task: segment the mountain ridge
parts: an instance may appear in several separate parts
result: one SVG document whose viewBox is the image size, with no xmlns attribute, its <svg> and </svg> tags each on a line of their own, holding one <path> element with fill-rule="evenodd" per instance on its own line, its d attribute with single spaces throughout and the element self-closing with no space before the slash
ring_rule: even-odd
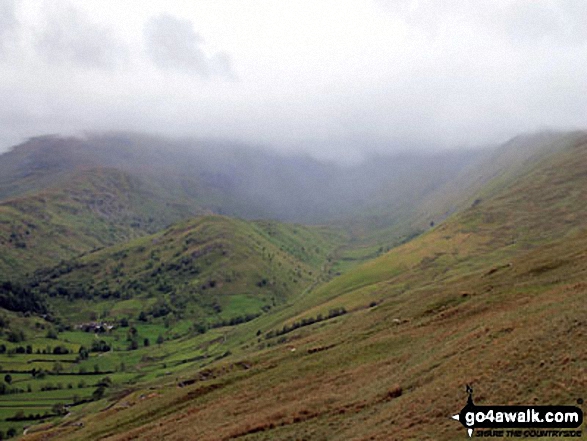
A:
<svg viewBox="0 0 587 441">
<path fill-rule="evenodd" d="M 346 262 L 355 264 L 403 242 L 439 223 L 451 213 L 466 206 L 485 183 L 502 175 L 504 183 L 523 172 L 525 166 L 582 138 L 583 131 L 568 134 L 548 133 L 515 139 L 497 150 L 475 152 L 380 156 L 351 167 L 325 163 L 306 157 L 289 157 L 219 141 L 173 140 L 149 136 L 122 134 L 92 134 L 85 138 L 48 136 L 34 138 L 0 156 L 0 244 L 4 249 L 0 272 L 10 272 L 20 277 L 41 266 L 53 265 L 78 254 L 154 232 L 180 220 L 208 213 L 231 215 L 247 219 L 274 218 L 291 222 L 300 220 L 338 225 L 350 231 L 352 238 Z M 26 246 L 32 242 L 31 231 L 41 252 L 33 253 Z M 474 173 L 484 169 L 480 178 Z M 31 224 L 37 225 L 37 229 L 26 228 Z"/>
<path fill-rule="evenodd" d="M 459 439 L 465 436 L 461 426 L 448 418 L 464 405 L 464 384 L 472 384 L 479 404 L 571 404 L 586 386 L 583 375 L 587 360 L 584 353 L 585 287 L 587 237 L 583 221 L 587 208 L 587 141 L 583 132 L 518 139 L 478 161 L 488 167 L 476 176 L 474 167 L 461 169 L 471 187 L 448 183 L 435 189 L 440 194 L 452 185 L 461 188 L 459 195 L 432 201 L 434 210 L 446 209 L 455 200 L 454 212 L 439 220 L 422 204 L 420 218 L 409 212 L 411 222 L 423 222 L 421 233 L 388 250 L 383 244 L 398 243 L 399 229 L 372 230 L 368 221 L 356 225 L 362 232 L 206 215 L 177 223 L 162 231 L 85 253 L 31 274 L 29 284 L 12 286 L 48 303 L 48 319 L 6 310 L 0 340 L 10 354 L 0 359 L 16 380 L 14 388 L 32 387 L 31 398 L 57 401 L 39 378 L 31 378 L 31 365 L 58 380 L 63 374 L 79 382 L 78 375 L 109 375 L 98 388 L 80 387 L 84 402 L 71 408 L 71 415 L 26 435 L 25 440 L 57 435 L 61 439 L 237 439 Z M 18 393 L 7 397 L 9 409 L 18 409 Z M 25 352 L 46 351 L 42 359 Z M 85 354 L 74 358 L 63 351 Z M 88 193 L 93 196 L 102 179 Z"/>
</svg>

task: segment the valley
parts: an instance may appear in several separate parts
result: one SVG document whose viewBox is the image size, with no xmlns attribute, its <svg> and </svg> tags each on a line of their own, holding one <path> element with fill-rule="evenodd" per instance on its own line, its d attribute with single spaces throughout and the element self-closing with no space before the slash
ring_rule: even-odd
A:
<svg viewBox="0 0 587 441">
<path fill-rule="evenodd" d="M 305 439 L 457 440 L 465 436 L 462 426 L 449 418 L 465 404 L 465 384 L 474 386 L 476 403 L 517 404 L 576 404 L 586 387 L 587 360 L 585 353 L 587 247 L 587 133 L 575 132 L 527 136 L 456 161 L 453 154 L 425 183 L 422 178 L 438 158 L 389 158 L 379 163 L 421 164 L 411 178 L 393 170 L 372 173 L 370 204 L 362 205 L 343 193 L 329 204 L 330 192 L 313 197 L 288 185 L 287 177 L 310 166 L 293 167 L 282 183 L 272 183 L 258 210 L 241 188 L 256 188 L 252 181 L 229 191 L 228 176 L 246 176 L 239 168 L 228 172 L 208 164 L 207 177 L 194 172 L 178 186 L 185 156 L 174 156 L 154 170 L 133 160 L 116 167 L 107 148 L 90 154 L 82 141 L 66 141 L 59 167 L 42 161 L 40 139 L 14 150 L 2 170 L 16 170 L 38 160 L 40 180 L 29 175 L 5 181 L 0 192 L 0 289 L 1 313 L 0 362 L 4 393 L 0 395 L 0 433 L 29 440 L 62 439 L 270 440 Z M 366 173 L 360 166 L 322 184 L 344 190 L 340 176 Z M 256 151 L 245 163 L 276 163 Z M 130 157 L 139 158 L 139 138 L 130 137 Z M 113 137 L 96 137 L 89 146 L 108 144 Z M 336 173 L 323 163 L 315 177 Z M 146 142 L 145 165 L 157 149 Z M 112 146 L 120 157 L 121 135 Z M 60 140 L 53 139 L 50 148 L 60 152 Z M 403 190 L 390 195 L 401 180 Z M 230 159 L 230 148 L 218 156 Z M 171 169 L 174 178 L 162 178 Z M 317 210 L 296 207 L 324 206 Z"/>
</svg>

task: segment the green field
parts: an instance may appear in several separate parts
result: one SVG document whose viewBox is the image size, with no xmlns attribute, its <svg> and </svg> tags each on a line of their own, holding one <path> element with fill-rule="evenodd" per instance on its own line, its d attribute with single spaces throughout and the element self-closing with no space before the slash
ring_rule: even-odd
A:
<svg viewBox="0 0 587 441">
<path fill-rule="evenodd" d="M 479 183 L 472 184 L 467 169 L 453 183 L 472 185 L 443 198 L 440 188 L 411 210 L 398 212 L 390 226 L 377 217 L 382 213 L 370 210 L 333 226 L 306 226 L 266 220 L 252 221 L 210 214 L 177 223 L 151 234 L 147 229 L 125 229 L 129 207 L 153 208 L 121 202 L 138 183 L 110 171 L 91 172 L 79 185 L 80 192 L 107 194 L 113 186 L 120 190 L 114 199 L 121 203 L 111 219 L 126 219 L 119 229 L 84 217 L 77 193 L 22 196 L 23 200 L 3 206 L 0 212 L 0 240 L 23 240 L 26 246 L 37 246 L 42 258 L 31 260 L 11 283 L 0 283 L 0 299 L 12 308 L 0 312 L 0 432 L 21 434 L 28 427 L 24 440 L 135 439 L 197 440 L 389 439 L 453 441 L 465 437 L 462 427 L 448 418 L 465 404 L 464 386 L 472 383 L 478 404 L 574 404 L 586 388 L 587 246 L 587 146 L 584 133 L 561 136 L 560 144 L 548 149 L 551 136 L 532 153 L 514 151 L 520 142 L 492 155 Z M 59 224 L 54 257 L 21 226 L 45 210 L 53 219 L 39 230 L 50 237 Z M 2 259 L 2 275 L 28 253 L 13 247 Z M 84 227 L 99 233 L 100 241 L 84 236 Z M 112 236 L 113 246 L 102 247 L 106 229 Z M 48 209 L 30 197 L 51 198 Z"/>
</svg>

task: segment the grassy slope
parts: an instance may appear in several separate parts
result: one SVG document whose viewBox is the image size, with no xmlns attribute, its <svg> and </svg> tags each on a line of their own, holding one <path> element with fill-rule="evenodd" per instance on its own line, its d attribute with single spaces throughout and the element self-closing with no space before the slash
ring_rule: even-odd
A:
<svg viewBox="0 0 587 441">
<path fill-rule="evenodd" d="M 92 313 L 107 319 L 119 319 L 123 317 L 136 317 L 141 310 L 148 312 L 153 305 L 165 303 L 173 312 L 171 316 L 186 317 L 208 323 L 261 312 L 261 308 L 269 309 L 288 300 L 295 293 L 301 291 L 320 276 L 322 266 L 331 252 L 345 237 L 337 230 L 319 227 L 306 227 L 267 221 L 250 222 L 219 216 L 206 216 L 177 224 L 164 231 L 137 239 L 131 242 L 100 250 L 64 264 L 52 270 L 38 272 L 39 289 L 53 296 L 54 309 L 69 322 L 89 320 Z"/>
<path fill-rule="evenodd" d="M 587 318 L 587 235 L 583 222 L 587 209 L 587 144 L 569 148 L 535 166 L 526 176 L 424 235 L 302 297 L 298 303 L 244 325 L 227 334 L 225 345 L 234 354 L 215 365 L 215 375 L 206 379 L 193 373 L 196 384 L 180 389 L 170 382 L 153 383 L 158 395 L 150 400 L 139 400 L 138 392 L 125 398 L 130 405 L 123 409 L 119 402 L 107 411 L 86 416 L 81 430 L 65 423 L 58 429 L 59 439 L 270 439 L 422 439 L 447 440 L 464 438 L 464 428 L 448 418 L 465 404 L 464 384 L 473 383 L 477 403 L 574 404 L 587 388 L 587 357 L 584 350 L 587 339 L 584 328 Z M 351 313 L 286 334 L 288 344 L 254 337 L 254 329 L 266 331 L 298 317 L 310 316 L 336 305 L 345 306 Z"/>
<path fill-rule="evenodd" d="M 59 262 L 95 248 L 128 240 L 162 228 L 171 222 L 198 212 L 197 208 L 186 201 L 170 197 L 159 189 L 117 170 L 99 168 L 81 170 L 72 174 L 60 185 L 39 192 L 1 201 L 0 206 L 0 278 L 20 276 L 42 266 L 53 266 Z"/>
<path fill-rule="evenodd" d="M 412 154 L 373 158 L 351 167 L 322 162 L 303 156 L 286 156 L 242 146 L 203 140 L 176 140 L 129 134 L 91 135 L 85 138 L 49 136 L 33 138 L 0 157 L 0 201 L 18 199 L 20 213 L 4 212 L 4 219 L 12 224 L 6 227 L 8 236 L 14 232 L 16 244 L 23 245 L 18 229 L 25 231 L 29 213 L 62 211 L 62 204 L 70 211 L 84 209 L 68 198 L 70 192 L 87 170 L 99 168 L 116 171 L 135 183 L 134 188 L 120 187 L 135 193 L 125 194 L 110 190 L 119 203 L 125 204 L 124 196 L 138 199 L 129 210 L 133 215 L 142 215 L 141 207 L 164 220 L 153 225 L 159 228 L 203 212 L 231 215 L 248 219 L 267 218 L 291 221 L 319 223 L 331 222 L 342 217 L 379 213 L 378 222 L 386 226 L 396 222 L 394 210 L 416 205 L 434 188 L 448 181 L 477 155 L 472 153 L 440 153 L 436 155 Z M 115 221 L 110 224 L 97 213 L 97 220 L 90 216 L 79 216 L 79 225 L 93 225 L 80 233 L 78 225 L 71 225 L 72 217 L 56 216 L 57 225 L 50 224 L 53 219 L 47 219 L 46 233 L 54 229 L 72 229 L 72 242 L 77 234 L 98 236 L 100 244 L 112 244 L 112 233 L 103 229 L 112 227 L 122 239 L 130 237 Z M 13 260 L 5 268 L 13 272 L 18 269 L 15 262 L 31 260 L 28 267 L 32 268 L 37 255 L 48 256 L 44 248 L 36 255 L 8 246 L 4 254 Z M 45 196 L 48 188 L 52 196 L 40 206 L 38 195 Z M 85 244 L 71 243 L 71 247 L 86 250 Z M 58 249 L 65 248 L 61 237 L 57 237 Z M 94 184 L 100 187 L 108 184 L 98 182 L 94 175 Z M 359 223 L 373 225 L 361 218 Z M 135 235 L 144 232 L 135 228 Z M 103 195 L 97 190 L 95 197 Z"/>
<path fill-rule="evenodd" d="M 583 144 L 587 138 L 587 132 L 576 131 L 566 133 L 546 132 L 516 137 L 504 144 L 492 149 L 485 149 L 472 163 L 465 167 L 450 180 L 422 197 L 416 205 L 405 204 L 398 209 L 387 214 L 387 218 L 378 221 L 378 217 L 374 216 L 371 222 L 350 222 L 349 227 L 355 239 L 340 253 L 341 261 L 333 268 L 344 272 L 347 268 L 377 257 L 390 248 L 397 246 L 430 229 L 431 223 L 438 224 L 449 216 L 470 206 L 477 200 L 486 199 L 502 191 L 539 163 L 575 145 Z"/>
<path fill-rule="evenodd" d="M 247 218 L 270 217 L 333 220 L 337 218 L 352 216 L 345 225 L 357 239 L 340 256 L 340 265 L 333 268 L 333 272 L 344 272 L 350 267 L 379 255 L 386 250 L 427 229 L 431 220 L 437 221 L 467 202 L 486 181 L 500 175 L 503 183 L 554 143 L 560 146 L 573 142 L 585 134 L 543 134 L 514 140 L 492 153 L 441 153 L 434 157 L 411 155 L 373 159 L 345 170 L 333 164 L 322 164 L 308 158 L 286 158 L 259 151 L 197 142 L 184 144 L 163 139 L 128 135 L 92 136 L 86 139 L 46 137 L 32 139 L 0 157 L 0 279 L 21 277 L 41 266 L 50 266 L 97 247 L 119 243 L 202 213 L 233 213 Z"/>
<path fill-rule="evenodd" d="M 73 325 L 89 321 L 96 315 L 114 325 L 123 317 L 129 318 L 129 327 L 117 326 L 109 332 L 98 335 L 73 328 L 63 332 L 56 332 L 58 327 L 38 317 L 4 311 L 0 342 L 9 352 L 0 354 L 0 381 L 7 374 L 12 375 L 12 383 L 4 387 L 21 389 L 20 393 L 0 394 L 0 431 L 19 430 L 42 421 L 5 421 L 19 412 L 26 415 L 52 413 L 54 404 L 71 404 L 77 400 L 90 398 L 102 378 L 109 376 L 117 393 L 134 388 L 134 384 L 176 377 L 186 370 L 192 371 L 229 355 L 223 343 L 233 327 L 213 328 L 202 334 L 193 325 L 213 324 L 249 314 L 253 316 L 292 299 L 292 295 L 310 289 L 327 271 L 327 257 L 344 237 L 338 230 L 328 228 L 288 225 L 270 221 L 247 222 L 219 216 L 205 216 L 181 223 L 159 233 L 139 238 L 126 244 L 103 249 L 64 263 L 54 269 L 39 272 L 41 286 L 50 286 L 53 294 L 60 288 L 62 294 L 51 298 L 51 305 L 64 322 Z M 90 348 L 97 340 L 103 340 L 113 349 L 103 353 L 92 352 L 86 361 L 75 360 L 80 347 Z M 136 320 L 140 313 L 164 302 L 171 307 L 172 313 L 156 318 L 148 314 L 147 321 Z M 9 341 L 9 329 L 24 332 L 24 340 L 17 343 Z M 137 348 L 131 350 L 128 334 L 133 327 L 136 331 Z M 73 353 L 64 355 L 52 353 L 56 345 L 68 348 Z M 32 354 L 9 353 L 19 347 L 32 347 Z M 93 300 L 76 298 L 80 292 L 93 292 Z M 32 376 L 31 369 L 46 371 L 44 378 Z M 123 291 L 124 299 L 114 299 L 111 294 Z M 48 384 L 60 390 L 42 391 Z M 49 329 L 55 338 L 47 338 Z M 62 372 L 54 372 L 58 363 Z M 65 287 L 72 296 L 62 293 Z M 160 286 L 170 287 L 161 291 Z"/>
</svg>

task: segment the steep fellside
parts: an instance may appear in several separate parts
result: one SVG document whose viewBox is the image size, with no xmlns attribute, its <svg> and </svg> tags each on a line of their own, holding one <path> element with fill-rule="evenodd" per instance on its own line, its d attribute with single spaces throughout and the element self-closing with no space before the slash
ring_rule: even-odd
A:
<svg viewBox="0 0 587 441">
<path fill-rule="evenodd" d="M 274 440 L 305 439 L 457 440 L 467 436 L 461 425 L 449 418 L 466 404 L 465 384 L 473 384 L 477 404 L 575 404 L 587 388 L 586 326 L 587 322 L 587 232 L 583 223 L 587 209 L 587 144 L 576 144 L 539 162 L 522 178 L 489 195 L 437 228 L 371 262 L 352 270 L 300 299 L 294 304 L 227 332 L 223 345 L 232 355 L 200 372 L 182 372 L 183 378 L 194 380 L 188 387 L 178 388 L 175 382 L 163 379 L 149 383 L 152 399 L 142 400 L 143 391 L 134 391 L 120 400 L 103 404 L 101 414 L 79 409 L 53 433 L 64 439 Z M 349 313 L 334 318 L 315 320 L 319 315 L 343 306 Z M 42 439 L 44 432 L 24 439 Z"/>
<path fill-rule="evenodd" d="M 346 224 L 353 234 L 353 240 L 346 249 L 341 251 L 340 265 L 335 266 L 335 270 L 343 272 L 358 263 L 377 257 L 390 248 L 406 242 L 438 225 L 452 215 L 503 191 L 535 169 L 538 164 L 585 143 L 587 139 L 587 132 L 578 131 L 565 133 L 548 132 L 519 136 L 496 148 L 482 150 L 473 162 L 465 167 L 448 182 L 417 198 L 418 204 L 406 203 L 384 216 L 370 216 L 366 212 L 362 221 L 355 219 Z"/>
<path fill-rule="evenodd" d="M 97 247 L 118 243 L 148 233 L 152 233 L 173 223 L 203 213 L 230 215 L 251 219 L 268 218 L 288 221 L 337 224 L 352 232 L 353 241 L 341 257 L 335 272 L 341 272 L 410 239 L 442 221 L 450 214 L 472 203 L 478 191 L 490 181 L 495 192 L 541 159 L 584 139 L 585 132 L 569 133 L 547 133 L 518 137 L 496 149 L 426 153 L 418 152 L 371 157 L 359 164 L 344 166 L 334 163 L 326 163 L 304 156 L 288 156 L 227 142 L 207 140 L 175 140 L 135 134 L 94 134 L 83 137 L 44 136 L 33 138 L 0 157 L 0 277 L 20 278 L 40 266 L 52 265 Z"/>
<path fill-rule="evenodd" d="M 83 168 L 107 167 L 119 170 L 158 186 L 173 195 L 185 197 L 198 203 L 198 206 L 216 213 L 252 219 L 259 218 L 272 218 L 284 221 L 321 223 L 371 210 L 388 212 L 402 204 L 416 204 L 422 196 L 449 180 L 479 155 L 473 152 L 442 152 L 433 155 L 420 153 L 382 156 L 347 167 L 336 163 L 320 161 L 305 155 L 287 155 L 235 143 L 201 139 L 176 140 L 159 137 L 125 133 L 92 134 L 82 138 L 49 136 L 33 138 L 0 157 L 0 199 L 34 193 L 46 187 L 63 185 L 71 172 Z"/>
<path fill-rule="evenodd" d="M 305 156 L 288 156 L 232 143 L 204 140 L 176 140 L 132 134 L 94 134 L 83 138 L 51 136 L 33 138 L 0 157 L 0 279 L 20 279 L 37 268 L 52 265 L 98 247 L 119 243 L 163 228 L 175 222 L 205 213 L 232 215 L 250 219 L 269 218 L 291 221 L 334 222 L 341 216 L 375 209 L 386 213 L 401 204 L 414 205 L 433 188 L 444 183 L 471 161 L 474 154 L 405 155 L 401 157 L 384 157 L 347 167 L 332 163 L 324 163 Z M 437 156 L 442 157 L 440 168 Z"/>
<path fill-rule="evenodd" d="M 71 258 L 83 252 L 87 252 L 95 248 L 125 241 L 160 229 L 172 222 L 202 212 L 186 199 L 174 198 L 142 180 L 128 175 L 118 170 L 99 168 L 78 170 L 70 176 L 62 185 L 0 202 L 0 279 L 10 278 L 15 279 L 42 266 L 54 266 L 62 260 Z"/>
<path fill-rule="evenodd" d="M 97 313 L 102 319 L 117 321 L 125 317 L 134 319 L 142 313 L 142 320 L 164 319 L 176 321 L 186 317 L 203 329 L 210 325 L 248 320 L 289 300 L 294 294 L 302 291 L 319 277 L 329 255 L 344 238 L 342 233 L 333 229 L 283 224 L 269 221 L 249 222 L 218 216 L 204 216 L 175 225 L 164 231 L 113 247 L 103 249 L 63 263 L 54 269 L 37 271 L 33 279 L 33 293 L 49 296 L 55 312 L 67 323 L 87 321 Z"/>
</svg>

